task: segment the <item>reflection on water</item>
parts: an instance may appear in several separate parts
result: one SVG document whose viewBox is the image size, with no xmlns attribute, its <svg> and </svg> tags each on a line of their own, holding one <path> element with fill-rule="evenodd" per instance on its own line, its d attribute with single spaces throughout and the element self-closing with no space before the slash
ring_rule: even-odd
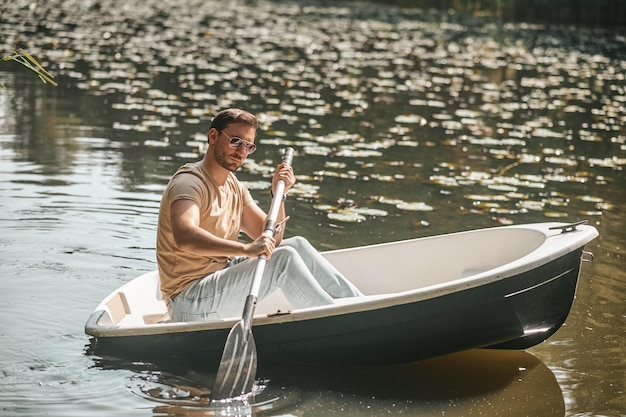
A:
<svg viewBox="0 0 626 417">
<path fill-rule="evenodd" d="M 474 350 L 401 366 L 332 368 L 291 366 L 283 368 L 265 368 L 259 371 L 266 378 L 257 382 L 258 393 L 250 403 L 249 415 L 370 415 L 395 414 L 429 416 L 467 416 L 490 415 L 525 416 L 564 416 L 565 410 L 562 393 L 553 373 L 537 358 L 525 352 Z M 210 391 L 214 377 L 212 373 L 202 370 L 202 364 L 177 361 L 161 362 L 157 365 L 142 363 L 128 364 L 119 359 L 110 358 L 96 360 L 96 368 L 109 369 L 118 367 L 134 370 L 130 389 L 134 393 L 155 403 L 153 412 L 177 416 L 220 415 L 224 410 L 209 407 Z"/>
<path fill-rule="evenodd" d="M 0 132 L 0 406 L 4 415 L 134 415 L 204 413 L 213 375 L 191 366 L 136 364 L 84 355 L 83 323 L 103 296 L 144 271 L 154 269 L 154 236 L 160 191 L 180 164 L 199 158 L 205 144 L 205 130 L 215 111 L 229 105 L 244 106 L 257 113 L 262 121 L 258 150 L 240 173 L 263 207 L 270 205 L 267 187 L 281 147 L 294 146 L 299 185 L 289 197 L 290 233 L 305 235 L 322 250 L 505 224 L 552 220 L 574 221 L 588 218 L 601 234 L 590 246 L 596 261 L 584 266 L 571 316 L 555 336 L 527 353 L 473 353 L 396 368 L 372 369 L 261 369 L 257 376 L 269 381 L 254 403 L 262 415 L 374 415 L 378 414 L 441 415 L 552 415 L 620 415 L 626 413 L 626 362 L 624 313 L 626 216 L 623 205 L 626 158 L 625 105 L 626 39 L 620 31 L 508 22 L 448 12 L 357 3 L 177 1 L 109 2 L 15 0 L 3 6 L 0 35 L 7 51 L 25 46 L 55 75 L 60 87 L 45 86 L 30 74 L 0 62 Z"/>
</svg>

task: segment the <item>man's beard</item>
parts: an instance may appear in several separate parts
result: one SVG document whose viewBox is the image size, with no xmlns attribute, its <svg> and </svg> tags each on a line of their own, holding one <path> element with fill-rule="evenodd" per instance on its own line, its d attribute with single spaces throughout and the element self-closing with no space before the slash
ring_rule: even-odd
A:
<svg viewBox="0 0 626 417">
<path fill-rule="evenodd" d="M 232 172 L 236 171 L 240 168 L 243 163 L 244 159 L 238 160 L 238 162 L 233 161 L 232 157 L 237 158 L 235 154 L 231 155 L 227 155 L 227 154 L 216 149 L 215 157 L 217 162 L 225 169 Z"/>
</svg>

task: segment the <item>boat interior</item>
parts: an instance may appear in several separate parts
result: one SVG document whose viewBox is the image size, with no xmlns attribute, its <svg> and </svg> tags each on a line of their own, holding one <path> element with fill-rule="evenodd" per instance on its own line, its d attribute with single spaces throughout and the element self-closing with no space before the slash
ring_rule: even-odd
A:
<svg viewBox="0 0 626 417">
<path fill-rule="evenodd" d="M 450 283 L 511 263 L 538 249 L 547 238 L 542 231 L 529 228 L 492 228 L 361 247 L 325 252 L 324 256 L 363 292 L 368 299 L 374 299 L 391 294 Z M 106 313 L 98 320 L 98 325 L 107 326 L 132 327 L 167 322 L 169 318 L 167 307 L 160 296 L 157 271 L 152 271 L 126 284 L 104 301 L 102 306 Z M 291 306 L 280 290 L 257 302 L 256 315 L 274 315 L 292 310 Z"/>
<path fill-rule="evenodd" d="M 417 288 L 443 284 L 500 267 L 526 256 L 541 246 L 547 236 L 539 230 L 527 228 L 492 228 L 416 239 L 356 248 L 339 250 L 325 253 L 327 259 L 366 295 L 386 294 L 413 290 Z"/>
</svg>

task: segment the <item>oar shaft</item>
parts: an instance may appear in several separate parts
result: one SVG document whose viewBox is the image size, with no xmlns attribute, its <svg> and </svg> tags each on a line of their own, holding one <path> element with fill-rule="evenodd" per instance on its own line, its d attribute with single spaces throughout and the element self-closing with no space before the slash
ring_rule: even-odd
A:
<svg viewBox="0 0 626 417">
<path fill-rule="evenodd" d="M 275 227 L 282 202 L 285 188 L 285 183 L 282 179 L 277 182 L 275 193 L 272 199 L 264 231 L 263 233 L 269 236 L 273 236 L 275 232 Z M 258 259 L 251 287 L 250 294 L 256 298 L 258 295 L 266 262 L 266 255 L 261 255 Z M 283 157 L 283 162 L 288 165 L 291 165 L 294 151 L 293 148 L 287 148 Z M 244 308 L 244 316 L 243 316 L 245 327 L 248 328 L 245 315 L 246 311 Z M 253 307 L 251 313 L 255 312 Z M 256 299 L 254 303 L 256 305 Z M 250 314 L 250 319 L 252 315 Z"/>
<path fill-rule="evenodd" d="M 272 200 L 270 208 L 268 214 L 268 219 L 266 222 L 264 233 L 269 236 L 273 236 L 275 231 L 275 226 L 284 193 L 285 186 L 285 182 L 283 180 L 279 180 L 276 186 L 275 194 Z"/>
</svg>

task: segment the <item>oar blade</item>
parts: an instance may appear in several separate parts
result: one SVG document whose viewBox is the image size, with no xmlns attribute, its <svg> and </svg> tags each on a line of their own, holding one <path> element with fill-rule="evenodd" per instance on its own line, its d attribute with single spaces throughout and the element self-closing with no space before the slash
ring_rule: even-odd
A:
<svg viewBox="0 0 626 417">
<path fill-rule="evenodd" d="M 211 395 L 212 401 L 219 401 L 239 397 L 252 391 L 254 380 L 256 375 L 257 359 L 255 342 L 250 329 L 246 333 L 243 323 L 241 319 L 231 330 L 228 336 L 222 356 L 216 379 Z"/>
</svg>

